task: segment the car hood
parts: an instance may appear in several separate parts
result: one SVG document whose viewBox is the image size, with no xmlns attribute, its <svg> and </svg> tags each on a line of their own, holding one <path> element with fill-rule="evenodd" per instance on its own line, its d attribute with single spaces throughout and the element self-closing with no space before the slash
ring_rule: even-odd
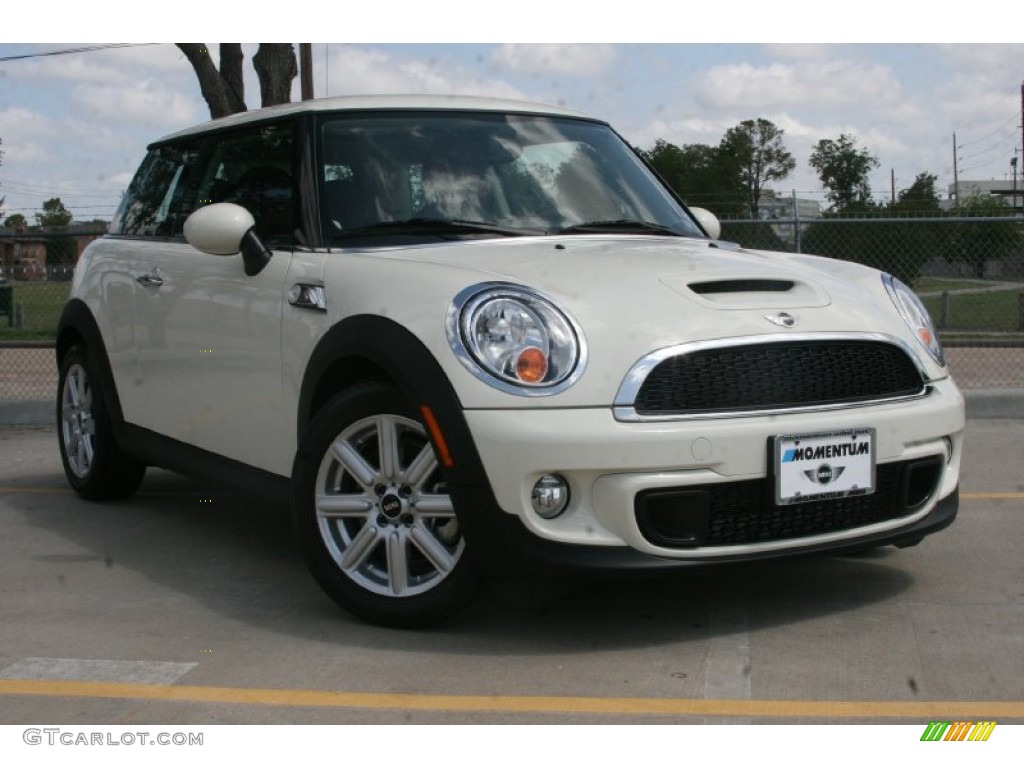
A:
<svg viewBox="0 0 1024 768">
<path fill-rule="evenodd" d="M 657 350 L 689 342 L 772 335 L 795 335 L 819 332 L 866 332 L 896 336 L 909 343 L 932 379 L 946 375 L 919 348 L 889 298 L 877 271 L 845 262 L 802 255 L 745 250 L 729 244 L 693 238 L 589 235 L 585 236 L 492 240 L 425 247 L 414 255 L 407 250 L 392 257 L 447 266 L 449 298 L 475 280 L 507 282 L 527 286 L 547 296 L 580 323 L 588 349 L 587 371 L 571 389 L 530 405 L 573 406 L 610 404 L 627 371 L 641 358 Z M 467 407 L 494 407 L 495 396 L 465 378 L 466 385 L 458 387 Z M 467 372 L 459 365 L 449 372 L 458 380 Z M 481 400 L 471 393 L 483 392 Z"/>
</svg>

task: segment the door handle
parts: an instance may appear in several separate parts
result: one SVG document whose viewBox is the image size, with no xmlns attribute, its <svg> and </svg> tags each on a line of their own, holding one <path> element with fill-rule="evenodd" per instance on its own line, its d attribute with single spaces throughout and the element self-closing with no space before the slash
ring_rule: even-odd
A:
<svg viewBox="0 0 1024 768">
<path fill-rule="evenodd" d="M 163 278 L 158 273 L 144 274 L 139 276 L 135 279 L 139 284 L 145 287 L 160 287 L 163 283 Z"/>
</svg>

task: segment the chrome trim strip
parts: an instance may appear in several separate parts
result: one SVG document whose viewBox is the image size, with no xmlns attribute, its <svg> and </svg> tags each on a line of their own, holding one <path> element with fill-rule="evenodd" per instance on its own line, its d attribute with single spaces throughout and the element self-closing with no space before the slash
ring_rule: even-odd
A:
<svg viewBox="0 0 1024 768">
<path fill-rule="evenodd" d="M 746 417 L 837 410 L 916 400 L 927 397 L 933 389 L 927 384 L 932 380 L 914 347 L 905 340 L 889 334 L 865 332 L 807 332 L 803 333 L 780 333 L 685 343 L 656 350 L 637 361 L 628 371 L 621 384 L 613 402 L 613 413 L 616 420 L 622 422 L 653 422 Z M 774 409 L 766 408 L 695 413 L 639 415 L 633 406 L 640 389 L 651 371 L 659 364 L 667 359 L 710 349 L 724 349 L 741 346 L 773 344 L 792 341 L 872 341 L 891 344 L 898 347 L 909 356 L 918 370 L 924 383 L 920 392 L 912 395 L 863 401 L 823 404 Z"/>
</svg>

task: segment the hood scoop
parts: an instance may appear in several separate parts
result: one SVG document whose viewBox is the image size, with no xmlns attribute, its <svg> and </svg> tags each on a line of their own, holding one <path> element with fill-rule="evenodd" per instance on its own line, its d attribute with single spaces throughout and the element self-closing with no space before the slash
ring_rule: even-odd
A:
<svg viewBox="0 0 1024 768">
<path fill-rule="evenodd" d="M 786 292 L 794 289 L 795 283 L 789 280 L 763 279 L 729 279 L 690 283 L 688 287 L 696 293 L 701 295 L 739 293 L 778 292 Z"/>
<path fill-rule="evenodd" d="M 759 276 L 755 275 L 717 278 L 709 276 L 700 278 L 676 276 L 662 278 L 661 282 L 674 291 L 707 306 L 719 309 L 755 309 L 760 310 L 805 308 L 826 306 L 832 302 L 826 290 L 788 273 L 784 276 Z"/>
</svg>

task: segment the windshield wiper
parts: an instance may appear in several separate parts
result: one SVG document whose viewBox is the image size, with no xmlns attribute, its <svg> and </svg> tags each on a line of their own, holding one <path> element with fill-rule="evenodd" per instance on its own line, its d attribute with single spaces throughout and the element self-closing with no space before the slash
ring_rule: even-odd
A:
<svg viewBox="0 0 1024 768">
<path fill-rule="evenodd" d="M 488 223 L 465 220 L 418 217 L 399 221 L 379 222 L 342 231 L 334 234 L 332 240 L 354 237 L 401 234 L 430 234 L 440 236 L 466 234 L 489 234 L 499 236 L 525 236 L 543 234 L 538 230 L 531 230 L 506 227 Z"/>
<path fill-rule="evenodd" d="M 551 234 L 596 233 L 629 233 L 652 234 L 671 236 L 685 236 L 685 234 L 664 225 L 641 220 L 621 219 L 619 220 L 596 221 L 577 224 L 556 230 Z"/>
</svg>

